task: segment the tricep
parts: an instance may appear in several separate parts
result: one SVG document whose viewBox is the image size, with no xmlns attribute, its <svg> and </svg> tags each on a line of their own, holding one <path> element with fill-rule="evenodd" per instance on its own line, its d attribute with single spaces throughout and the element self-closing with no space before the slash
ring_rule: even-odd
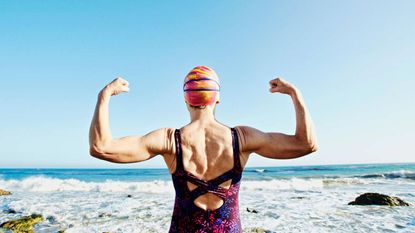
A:
<svg viewBox="0 0 415 233">
<path fill-rule="evenodd" d="M 278 159 L 288 159 L 300 157 L 306 155 L 315 151 L 317 149 L 315 147 L 307 142 L 302 140 L 298 138 L 294 135 L 289 135 L 281 133 L 273 132 L 263 132 L 259 130 L 252 127 L 246 126 L 238 126 L 241 132 L 242 150 L 251 153 L 255 153 L 262 156 L 269 158 Z"/>
</svg>

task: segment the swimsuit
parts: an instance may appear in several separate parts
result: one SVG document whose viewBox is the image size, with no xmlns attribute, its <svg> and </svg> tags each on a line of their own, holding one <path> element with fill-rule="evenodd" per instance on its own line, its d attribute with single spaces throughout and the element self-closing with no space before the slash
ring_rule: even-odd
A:
<svg viewBox="0 0 415 233">
<path fill-rule="evenodd" d="M 172 174 L 172 178 L 176 194 L 174 208 L 169 232 L 173 233 L 177 232 L 182 233 L 186 232 L 209 233 L 220 233 L 224 232 L 229 233 L 241 233 L 242 231 L 239 214 L 238 194 L 242 175 L 242 169 L 239 156 L 239 149 L 238 136 L 235 129 L 231 128 L 232 135 L 233 157 L 234 165 L 232 169 L 213 179 L 206 181 L 199 178 L 184 169 L 182 154 L 180 131 L 179 129 L 175 129 L 176 155 L 176 171 Z M 209 192 L 223 199 L 223 204 L 219 208 L 212 210 L 205 210 L 194 204 L 194 200 L 201 195 Z M 228 189 L 218 186 L 231 178 L 232 182 Z M 187 182 L 193 183 L 198 186 L 190 192 Z"/>
</svg>

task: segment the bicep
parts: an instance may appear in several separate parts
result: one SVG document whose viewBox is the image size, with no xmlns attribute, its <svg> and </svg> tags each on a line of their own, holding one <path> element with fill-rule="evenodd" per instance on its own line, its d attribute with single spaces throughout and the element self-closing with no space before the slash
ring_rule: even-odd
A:
<svg viewBox="0 0 415 233">
<path fill-rule="evenodd" d="M 106 155 L 104 159 L 108 160 L 112 162 L 122 163 L 126 163 L 139 162 L 147 160 L 159 154 L 163 155 L 170 152 L 171 148 L 171 141 L 170 139 L 173 131 L 169 128 L 161 128 L 148 133 L 148 134 L 141 136 L 129 136 L 113 139 L 106 149 L 105 152 Z"/>
<path fill-rule="evenodd" d="M 243 150 L 249 153 L 255 153 L 262 156 L 269 158 L 278 159 L 287 159 L 299 157 L 307 154 L 304 149 L 304 147 L 297 138 L 293 135 L 289 135 L 281 133 L 273 132 L 263 132 L 259 130 L 252 127 L 244 126 L 237 127 L 241 130 L 243 137 Z"/>
</svg>

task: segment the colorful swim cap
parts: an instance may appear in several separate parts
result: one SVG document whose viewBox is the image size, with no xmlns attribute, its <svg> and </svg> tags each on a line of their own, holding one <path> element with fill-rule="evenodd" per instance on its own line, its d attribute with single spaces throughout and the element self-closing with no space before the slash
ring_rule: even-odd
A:
<svg viewBox="0 0 415 233">
<path fill-rule="evenodd" d="M 190 71 L 185 78 L 183 87 L 184 95 L 185 99 L 187 103 L 193 106 L 204 106 L 214 104 L 215 102 L 219 103 L 219 94 L 220 88 L 219 79 L 217 75 L 214 70 L 206 66 L 197 66 Z"/>
</svg>

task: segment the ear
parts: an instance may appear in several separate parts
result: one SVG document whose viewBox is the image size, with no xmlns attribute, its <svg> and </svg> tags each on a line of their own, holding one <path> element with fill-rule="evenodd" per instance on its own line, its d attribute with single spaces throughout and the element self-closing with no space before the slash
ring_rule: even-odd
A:
<svg viewBox="0 0 415 233">
<path fill-rule="evenodd" d="M 216 104 L 220 103 L 220 99 L 219 96 L 220 98 L 220 93 L 218 92 L 217 91 L 216 98 Z"/>
</svg>

